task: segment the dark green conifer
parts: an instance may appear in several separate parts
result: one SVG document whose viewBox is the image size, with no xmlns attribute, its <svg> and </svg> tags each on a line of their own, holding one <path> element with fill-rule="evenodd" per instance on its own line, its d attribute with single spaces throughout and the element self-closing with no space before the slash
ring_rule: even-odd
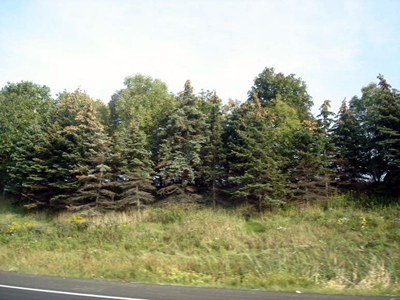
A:
<svg viewBox="0 0 400 300">
<path fill-rule="evenodd" d="M 218 187 L 222 186 L 225 175 L 225 165 L 226 155 L 222 139 L 223 127 L 223 118 L 221 106 L 221 101 L 215 91 L 205 104 L 206 104 L 208 108 L 207 122 L 209 126 L 209 142 L 204 146 L 202 151 L 203 161 L 201 168 L 201 178 L 205 183 L 210 191 L 211 189 L 213 207 L 215 208 L 216 204 L 216 196 Z"/>
<path fill-rule="evenodd" d="M 360 150 L 360 143 L 359 143 L 361 132 L 356 120 L 353 115 L 351 110 L 348 108 L 345 100 L 344 99 L 337 115 L 335 123 L 332 129 L 332 137 L 334 145 L 334 150 L 335 154 L 334 161 L 336 182 L 338 183 L 339 187 L 347 189 L 361 177 L 360 171 L 361 169 L 360 164 L 363 163 L 359 160 Z"/>
<path fill-rule="evenodd" d="M 383 147 L 384 156 L 388 167 L 384 181 L 392 185 L 392 188 L 398 191 L 400 182 L 400 93 L 389 85 L 382 75 L 378 75 L 379 80 L 380 94 L 379 101 L 377 105 L 378 117 L 376 121 L 379 132 L 379 139 L 378 143 Z"/>
<path fill-rule="evenodd" d="M 177 108 L 168 117 L 166 127 L 161 130 L 162 141 L 159 151 L 159 161 L 157 167 L 158 175 L 161 180 L 161 186 L 164 188 L 159 192 L 166 195 L 178 191 L 193 190 L 188 186 L 194 184 L 199 175 L 199 170 L 202 164 L 201 155 L 201 150 L 208 141 L 208 127 L 205 114 L 198 109 L 198 100 L 193 93 L 193 89 L 188 79 L 185 84 L 184 91 L 179 94 L 179 103 Z"/>
<path fill-rule="evenodd" d="M 329 194 L 329 189 L 327 189 L 327 181 L 325 168 L 326 168 L 323 158 L 325 147 L 325 141 L 323 136 L 318 131 L 318 123 L 314 121 L 303 122 L 303 127 L 294 136 L 293 143 L 294 153 L 295 153 L 290 170 L 290 174 L 291 190 L 290 199 L 309 202 L 326 199 Z"/>
<path fill-rule="evenodd" d="M 54 103 L 50 96 L 50 90 L 47 86 L 42 86 L 29 82 L 22 82 L 18 83 L 9 83 L 0 90 L 0 188 L 4 192 L 6 187 L 9 183 L 9 168 L 12 163 L 11 157 L 15 150 L 17 143 L 20 142 L 25 131 L 28 127 L 34 124 L 40 124 L 48 115 L 49 111 Z"/>
<path fill-rule="evenodd" d="M 331 131 L 334 120 L 333 119 L 334 113 L 330 111 L 330 100 L 325 100 L 320 109 L 320 114 L 317 116 L 319 125 L 319 132 L 322 138 L 323 148 L 322 152 L 319 156 L 321 161 L 321 170 L 323 174 L 324 178 L 325 190 L 325 196 L 329 198 L 333 178 L 332 178 L 334 170 L 333 171 L 334 149 L 334 145 L 332 139 Z"/>
<path fill-rule="evenodd" d="M 274 117 L 268 113 L 268 109 L 262 108 L 257 96 L 254 101 L 243 104 L 240 109 L 241 118 L 232 123 L 234 133 L 230 138 L 229 150 L 230 174 L 229 180 L 235 188 L 232 194 L 235 198 L 243 199 L 257 206 L 260 212 L 266 207 L 278 205 L 282 203 L 287 192 L 287 186 L 286 177 L 282 172 L 285 162 L 283 157 L 277 152 L 276 141 L 277 136 L 273 124 Z"/>
<path fill-rule="evenodd" d="M 136 206 L 138 210 L 142 207 L 153 202 L 155 200 L 152 193 L 155 189 L 152 183 L 152 176 L 153 172 L 152 167 L 152 163 L 150 159 L 150 153 L 145 147 L 147 139 L 145 133 L 141 131 L 137 123 L 131 122 L 130 126 L 123 130 L 119 150 L 120 148 L 119 176 L 119 180 L 121 183 L 121 189 L 120 193 L 121 201 L 126 206 Z"/>
<path fill-rule="evenodd" d="M 20 149 L 14 154 L 17 162 L 25 161 L 27 165 L 35 165 L 30 170 L 30 175 L 26 177 L 14 166 L 12 172 L 14 185 L 13 190 L 20 189 L 23 196 L 31 202 L 32 206 L 37 205 L 50 206 L 56 208 L 61 208 L 71 204 L 68 199 L 80 185 L 79 176 L 86 175 L 88 162 L 99 150 L 99 142 L 103 136 L 101 123 L 97 120 L 92 100 L 85 94 L 78 90 L 73 93 L 62 93 L 58 98 L 57 103 L 50 116 L 49 121 L 40 126 L 40 131 L 41 138 L 26 137 L 32 143 L 20 143 Z M 39 149 L 32 155 L 29 147 Z M 32 130 L 39 130 L 32 127 Z"/>
<path fill-rule="evenodd" d="M 80 171 L 83 175 L 78 177 L 80 185 L 79 189 L 68 198 L 69 204 L 68 209 L 76 211 L 80 211 L 87 214 L 94 214 L 103 212 L 109 210 L 124 210 L 131 207 L 137 207 L 139 211 L 144 206 L 154 201 L 154 196 L 150 193 L 154 190 L 150 176 L 151 172 L 151 164 L 148 151 L 144 148 L 146 137 L 139 129 L 137 125 L 133 121 L 131 126 L 124 129 L 121 134 L 113 154 L 111 151 L 109 140 L 103 135 L 98 135 L 94 140 L 95 144 L 91 145 L 91 149 L 97 149 L 91 151 L 91 155 L 86 164 L 81 167 Z"/>
</svg>

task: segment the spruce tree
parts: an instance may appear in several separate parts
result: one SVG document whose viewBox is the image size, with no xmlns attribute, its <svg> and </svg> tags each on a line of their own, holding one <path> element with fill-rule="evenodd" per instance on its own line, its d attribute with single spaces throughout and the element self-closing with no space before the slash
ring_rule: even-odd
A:
<svg viewBox="0 0 400 300">
<path fill-rule="evenodd" d="M 350 109 L 354 117 L 359 128 L 358 131 L 356 143 L 359 147 L 356 155 L 358 163 L 358 170 L 360 175 L 359 182 L 369 182 L 378 187 L 382 182 L 388 169 L 388 161 L 385 156 L 385 150 L 383 145 L 379 143 L 382 137 L 382 133 L 378 127 L 377 121 L 379 118 L 379 113 L 378 109 L 382 92 L 378 85 L 372 83 L 362 89 L 362 95 L 360 98 L 356 96 L 351 99 L 350 104 Z"/>
<path fill-rule="evenodd" d="M 22 195 L 23 202 L 29 205 L 30 201 L 40 202 L 45 201 L 41 197 L 37 198 L 37 194 L 44 195 L 49 191 L 49 187 L 47 187 L 48 175 L 48 166 L 46 161 L 51 153 L 47 150 L 48 141 L 46 140 L 46 136 L 41 126 L 37 124 L 35 124 L 27 128 L 22 136 L 21 140 L 16 144 L 14 152 L 12 156 L 13 161 L 10 167 L 10 179 L 7 186 L 7 190 L 12 193 L 18 195 Z"/>
<path fill-rule="evenodd" d="M 378 78 L 379 80 L 380 94 L 379 101 L 377 105 L 378 117 L 376 121 L 380 135 L 378 143 L 383 147 L 384 155 L 387 162 L 388 169 L 385 178 L 385 182 L 390 183 L 393 189 L 399 190 L 398 186 L 400 183 L 400 93 L 389 85 L 383 76 L 379 74 Z"/>
<path fill-rule="evenodd" d="M 82 175 L 76 175 L 78 187 L 65 201 L 65 204 L 68 209 L 74 211 L 80 211 L 86 214 L 96 214 L 108 209 L 110 205 L 114 200 L 116 193 L 105 188 L 105 184 L 113 180 L 110 164 L 111 164 L 111 157 L 110 144 L 108 138 L 100 131 L 95 131 L 92 139 L 85 142 L 85 143 L 89 150 L 89 154 L 87 157 L 74 171 Z"/>
<path fill-rule="evenodd" d="M 216 197 L 218 186 L 222 185 L 225 174 L 225 169 L 224 169 L 226 157 L 225 151 L 222 139 L 223 127 L 223 118 L 221 106 L 221 100 L 217 95 L 215 91 L 207 101 L 208 111 L 207 122 L 209 126 L 209 141 L 202 150 L 203 162 L 201 168 L 201 178 L 206 184 L 212 195 L 212 202 L 214 209 L 216 206 Z"/>
<path fill-rule="evenodd" d="M 19 189 L 24 197 L 33 205 L 42 205 L 55 208 L 64 208 L 70 203 L 69 197 L 80 187 L 79 176 L 87 175 L 87 169 L 88 161 L 100 150 L 98 140 L 103 134 L 103 127 L 97 119 L 92 100 L 85 94 L 78 90 L 73 93 L 64 92 L 60 95 L 48 121 L 42 126 L 37 134 L 43 135 L 39 140 L 28 136 L 29 132 L 25 133 L 30 143 L 20 143 L 19 149 L 15 154 L 15 159 L 20 162 L 25 161 L 28 166 L 32 164 L 27 177 L 19 171 L 16 164 L 11 171 L 13 178 L 14 190 Z M 32 156 L 29 147 L 37 149 Z"/>
<path fill-rule="evenodd" d="M 10 178 L 9 168 L 12 163 L 12 155 L 15 151 L 17 143 L 21 140 L 25 130 L 34 124 L 40 124 L 47 116 L 51 108 L 54 103 L 50 96 L 50 90 L 47 86 L 42 86 L 29 82 L 22 82 L 18 83 L 9 83 L 0 90 L 0 189 L 5 190 Z"/>
<path fill-rule="evenodd" d="M 79 189 L 71 195 L 68 199 L 69 204 L 68 209 L 87 214 L 97 214 L 109 210 L 124 210 L 131 207 L 135 207 L 139 210 L 146 205 L 154 201 L 154 196 L 150 193 L 154 190 L 150 176 L 151 172 L 151 164 L 148 151 L 144 147 L 146 138 L 143 132 L 141 132 L 136 124 L 132 121 L 132 125 L 122 131 L 116 146 L 112 154 L 108 138 L 103 135 L 98 135 L 94 140 L 95 144 L 91 145 L 91 149 L 96 149 L 88 159 L 85 165 L 81 167 L 80 171 L 83 175 L 78 177 L 80 185 Z"/>
<path fill-rule="evenodd" d="M 205 114 L 198 109 L 198 99 L 193 93 L 193 89 L 189 80 L 185 84 L 183 92 L 179 93 L 179 102 L 178 106 L 168 117 L 166 126 L 161 130 L 160 137 L 162 141 L 159 150 L 159 156 L 157 168 L 159 178 L 161 179 L 161 188 L 160 193 L 165 195 L 180 191 L 191 190 L 188 185 L 193 185 L 199 176 L 199 170 L 202 164 L 201 155 L 201 151 L 208 141 L 208 127 Z"/>
<path fill-rule="evenodd" d="M 344 99 L 336 117 L 336 119 L 332 129 L 332 137 L 334 145 L 334 161 L 336 182 L 340 188 L 349 189 L 361 176 L 360 172 L 361 168 L 360 164 L 362 163 L 359 157 L 361 151 L 360 139 L 361 132 L 357 122 L 353 115 L 351 110 L 348 108 L 345 100 Z"/>
<path fill-rule="evenodd" d="M 152 193 L 155 189 L 152 183 L 152 176 L 153 172 L 152 168 L 152 164 L 149 151 L 145 147 L 147 138 L 144 132 L 141 131 L 137 123 L 131 122 L 130 126 L 123 130 L 119 147 L 120 151 L 119 174 L 119 181 L 121 182 L 120 201 L 125 207 L 135 205 L 139 210 L 146 205 L 151 203 L 155 200 Z"/>
<path fill-rule="evenodd" d="M 295 133 L 292 145 L 295 153 L 290 170 L 290 182 L 291 190 L 290 199 L 311 202 L 327 198 L 326 175 L 325 165 L 323 160 L 323 156 L 325 148 L 325 143 L 324 138 L 318 131 L 318 123 L 314 121 L 304 121 L 303 124 L 302 129 Z"/>
<path fill-rule="evenodd" d="M 266 207 L 282 204 L 287 191 L 286 175 L 282 172 L 285 164 L 284 158 L 277 152 L 278 148 L 274 146 L 276 141 L 277 137 L 273 124 L 274 117 L 268 113 L 268 109 L 262 108 L 257 96 L 254 101 L 243 104 L 239 110 L 241 118 L 232 124 L 236 128 L 232 128 L 234 132 L 230 139 L 228 159 L 230 163 L 230 174 L 229 181 L 233 184 L 234 190 L 232 194 L 234 198 L 245 200 L 256 206 L 261 211 Z"/>
<path fill-rule="evenodd" d="M 325 196 L 328 197 L 330 193 L 331 185 L 332 181 L 333 167 L 334 147 L 332 139 L 331 131 L 333 123 L 333 119 L 334 113 L 330 111 L 330 100 L 325 100 L 320 109 L 320 114 L 317 116 L 319 125 L 319 131 L 322 138 L 323 146 L 322 152 L 320 156 L 321 162 L 321 169 L 324 176 L 325 188 Z"/>
</svg>

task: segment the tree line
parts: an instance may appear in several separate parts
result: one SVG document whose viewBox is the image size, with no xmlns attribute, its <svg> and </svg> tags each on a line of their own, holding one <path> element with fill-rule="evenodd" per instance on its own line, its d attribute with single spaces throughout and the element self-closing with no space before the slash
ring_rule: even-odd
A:
<svg viewBox="0 0 400 300">
<path fill-rule="evenodd" d="M 246 202 L 260 211 L 292 201 L 308 201 L 326 200 L 335 193 L 352 191 L 374 193 L 397 198 L 400 188 L 400 93 L 389 85 L 383 76 L 377 76 L 378 83 L 371 83 L 362 89 L 361 97 L 354 96 L 349 102 L 343 101 L 337 115 L 330 110 L 330 101 L 326 100 L 320 108 L 317 116 L 311 115 L 312 99 L 308 93 L 306 83 L 292 74 L 288 76 L 266 67 L 255 79 L 245 102 L 231 101 L 224 105 L 215 91 L 205 91 L 195 94 L 190 81 L 186 81 L 183 91 L 173 95 L 161 80 L 139 74 L 125 79 L 125 87 L 114 94 L 107 105 L 99 100 L 93 101 L 84 91 L 63 92 L 52 98 L 48 87 L 29 82 L 9 83 L 0 90 L 0 182 L 3 192 L 19 195 L 21 204 L 28 208 L 41 207 L 96 213 L 108 210 L 121 210 L 130 207 L 141 208 L 156 201 L 174 201 L 181 205 L 194 202 L 208 202 L 214 206 L 220 204 L 231 205 Z"/>
</svg>

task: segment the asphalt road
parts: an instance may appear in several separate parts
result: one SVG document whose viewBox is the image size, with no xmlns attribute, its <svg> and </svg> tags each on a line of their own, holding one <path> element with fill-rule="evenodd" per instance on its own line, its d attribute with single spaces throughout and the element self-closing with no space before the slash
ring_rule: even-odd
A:
<svg viewBox="0 0 400 300">
<path fill-rule="evenodd" d="M 393 300 L 391 299 L 400 300 L 400 297 L 375 297 L 353 296 L 329 295 L 284 293 L 270 292 L 254 290 L 238 290 L 190 287 L 133 283 L 127 283 L 108 281 L 54 277 L 24 274 L 9 272 L 0 272 L 0 300 L 103 300 L 105 299 L 114 300 L 225 300 L 300 300 L 305 299 L 314 300 L 318 299 L 325 300 L 348 300 L 352 299 L 357 300 Z"/>
</svg>

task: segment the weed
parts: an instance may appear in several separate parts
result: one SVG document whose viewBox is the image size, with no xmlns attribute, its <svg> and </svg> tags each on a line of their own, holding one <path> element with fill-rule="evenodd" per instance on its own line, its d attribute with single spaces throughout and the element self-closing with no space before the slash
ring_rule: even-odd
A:
<svg viewBox="0 0 400 300">
<path fill-rule="evenodd" d="M 269 290 L 361 294 L 397 295 L 400 291 L 400 243 L 399 206 L 394 205 L 363 209 L 347 198 L 337 195 L 332 204 L 300 206 L 293 206 L 289 209 L 269 211 L 262 215 L 250 216 L 244 208 L 237 210 L 190 209 L 181 211 L 178 207 L 164 208 L 150 208 L 144 211 L 115 212 L 100 216 L 85 218 L 66 213 L 55 215 L 46 215 L 42 213 L 26 213 L 0 203 L 0 269 L 41 274 L 159 283 L 175 283 L 193 285 L 238 288 L 256 288 Z"/>
</svg>

